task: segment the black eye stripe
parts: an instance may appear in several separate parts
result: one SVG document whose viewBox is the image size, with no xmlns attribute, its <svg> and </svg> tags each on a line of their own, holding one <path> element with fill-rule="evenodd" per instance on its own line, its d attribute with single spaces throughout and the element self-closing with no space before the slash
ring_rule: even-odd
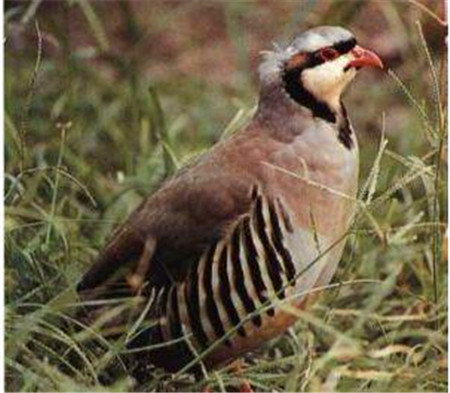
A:
<svg viewBox="0 0 450 393">
<path fill-rule="evenodd" d="M 314 67 L 323 64 L 326 60 L 319 53 L 325 48 L 322 48 L 316 51 L 308 53 L 304 62 L 296 68 L 302 70 Z M 356 46 L 357 42 L 355 38 L 351 38 L 344 41 L 340 41 L 331 46 L 331 48 L 337 51 L 341 55 L 345 54 L 352 50 Z"/>
<path fill-rule="evenodd" d="M 348 53 L 350 51 L 356 46 L 357 42 L 355 38 L 351 38 L 351 39 L 345 41 L 341 41 L 336 43 L 329 48 L 331 48 L 335 50 L 341 55 Z M 312 53 L 309 55 L 315 58 L 320 58 L 320 60 L 319 64 L 324 62 L 320 55 L 321 50 L 325 49 L 327 48 L 322 48 Z"/>
<path fill-rule="evenodd" d="M 345 41 L 341 41 L 333 45 L 333 49 L 337 50 L 341 55 L 347 53 L 351 50 L 356 46 L 357 42 L 355 38 L 351 38 L 351 39 Z"/>
<path fill-rule="evenodd" d="M 319 117 L 329 122 L 334 123 L 336 120 L 336 114 L 330 109 L 328 105 L 318 100 L 307 90 L 303 87 L 301 80 L 301 74 L 304 70 L 318 66 L 324 63 L 325 59 L 320 54 L 320 50 L 313 52 L 305 53 L 305 60 L 292 67 L 284 67 L 282 74 L 282 78 L 285 89 L 291 98 L 299 104 L 310 109 L 315 117 Z M 335 43 L 331 48 L 335 49 L 340 55 L 347 53 L 355 47 L 357 43 L 355 38 L 353 38 Z"/>
</svg>

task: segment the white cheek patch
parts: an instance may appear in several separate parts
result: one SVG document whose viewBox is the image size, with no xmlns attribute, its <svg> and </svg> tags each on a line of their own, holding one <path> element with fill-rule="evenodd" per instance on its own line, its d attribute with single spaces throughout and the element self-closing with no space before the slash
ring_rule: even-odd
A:
<svg viewBox="0 0 450 393">
<path fill-rule="evenodd" d="M 318 66 L 309 69 L 305 69 L 302 73 L 302 80 L 303 86 L 319 100 L 326 103 L 335 108 L 339 107 L 340 96 L 347 85 L 354 77 L 356 74 L 356 70 L 351 68 L 344 72 L 344 70 L 351 60 L 352 58 L 350 54 L 345 54 L 334 60 L 326 62 Z"/>
</svg>

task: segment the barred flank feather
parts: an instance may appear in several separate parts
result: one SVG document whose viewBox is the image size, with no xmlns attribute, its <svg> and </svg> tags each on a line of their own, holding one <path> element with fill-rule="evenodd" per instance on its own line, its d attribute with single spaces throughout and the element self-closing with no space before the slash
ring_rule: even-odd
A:
<svg viewBox="0 0 450 393">
<path fill-rule="evenodd" d="M 292 230 L 289 224 L 289 219 L 280 201 L 273 201 L 258 191 L 253 196 L 253 206 L 249 214 L 242 217 L 231 230 L 228 236 L 212 245 L 205 253 L 184 281 L 161 289 L 157 295 L 152 310 L 152 315 L 156 316 L 158 326 L 152 327 L 157 334 L 151 335 L 151 344 L 160 344 L 164 342 L 177 342 L 179 347 L 180 339 L 193 340 L 188 346 L 186 342 L 183 353 L 192 355 L 191 346 L 201 352 L 217 340 L 222 339 L 222 345 L 233 348 L 237 336 L 247 337 L 249 325 L 254 329 L 265 329 L 264 318 L 257 311 L 262 305 L 269 306 L 265 312 L 269 318 L 275 316 L 277 311 L 273 300 L 285 298 L 287 288 L 295 286 L 295 266 L 291 255 L 285 244 L 285 239 Z M 224 337 L 232 329 L 236 330 L 235 334 Z M 250 313 L 252 317 L 244 323 Z M 177 349 L 178 357 L 181 352 Z M 146 346 L 150 344 L 141 342 Z"/>
</svg>

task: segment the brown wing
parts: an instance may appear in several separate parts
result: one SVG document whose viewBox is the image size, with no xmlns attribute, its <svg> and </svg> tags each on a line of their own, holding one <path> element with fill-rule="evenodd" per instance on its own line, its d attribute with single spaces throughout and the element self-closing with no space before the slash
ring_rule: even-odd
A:
<svg viewBox="0 0 450 393">
<path fill-rule="evenodd" d="M 208 245 L 219 238 L 230 224 L 249 209 L 251 188 L 256 183 L 259 176 L 255 166 L 242 165 L 242 156 L 253 155 L 255 160 L 264 153 L 257 148 L 258 144 L 252 141 L 251 148 L 244 138 L 236 137 L 231 150 L 228 143 L 219 145 L 194 165 L 168 181 L 154 194 L 145 200 L 119 229 L 115 233 L 95 263 L 79 282 L 78 291 L 90 291 L 111 281 L 119 282 L 117 276 L 121 277 L 141 268 L 152 285 L 165 285 L 174 280 L 182 279 L 190 266 L 188 262 L 199 258 Z M 126 270 L 121 274 L 117 273 L 121 270 Z M 146 263 L 150 269 L 145 268 Z"/>
</svg>

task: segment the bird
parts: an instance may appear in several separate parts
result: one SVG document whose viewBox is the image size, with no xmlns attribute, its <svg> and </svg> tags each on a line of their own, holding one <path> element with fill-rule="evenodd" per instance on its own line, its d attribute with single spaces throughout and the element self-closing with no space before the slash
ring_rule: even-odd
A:
<svg viewBox="0 0 450 393">
<path fill-rule="evenodd" d="M 359 171 L 359 153 L 357 139 L 341 96 L 362 67 L 384 68 L 383 62 L 375 52 L 360 46 L 351 31 L 339 26 L 320 26 L 303 31 L 285 45 L 263 52 L 259 70 L 259 100 L 253 117 L 245 127 L 217 143 L 208 151 L 164 181 L 158 190 L 146 198 L 113 234 L 91 268 L 82 277 L 76 288 L 82 299 L 101 299 L 130 296 L 139 299 L 126 317 L 141 323 L 126 344 L 139 354 L 136 358 L 140 364 L 152 364 L 172 372 L 183 370 L 190 365 L 212 368 L 229 363 L 289 329 L 298 318 L 284 306 L 306 308 L 308 296 L 315 288 L 327 285 L 332 279 L 342 255 L 346 237 L 355 213 Z"/>
</svg>

